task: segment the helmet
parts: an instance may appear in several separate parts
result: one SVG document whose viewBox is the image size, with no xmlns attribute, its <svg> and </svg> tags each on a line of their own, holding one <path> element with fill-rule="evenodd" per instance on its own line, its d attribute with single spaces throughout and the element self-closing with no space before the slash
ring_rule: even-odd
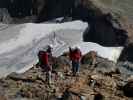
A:
<svg viewBox="0 0 133 100">
<path fill-rule="evenodd" d="M 43 51 L 46 52 L 48 50 L 44 47 L 42 48 L 40 48 L 39 51 Z"/>
<path fill-rule="evenodd" d="M 51 44 L 49 45 L 47 45 L 48 50 L 49 49 L 52 49 L 53 47 L 53 45 Z"/>
<path fill-rule="evenodd" d="M 74 49 L 80 49 L 81 47 L 77 45 L 73 45 L 75 46 L 72 46 L 69 48 Z"/>
<path fill-rule="evenodd" d="M 52 53 L 53 49 L 53 45 L 47 45 L 46 49 L 47 47 L 46 51 L 49 53 Z"/>
<path fill-rule="evenodd" d="M 75 46 L 75 49 L 80 49 L 80 46 Z"/>
</svg>

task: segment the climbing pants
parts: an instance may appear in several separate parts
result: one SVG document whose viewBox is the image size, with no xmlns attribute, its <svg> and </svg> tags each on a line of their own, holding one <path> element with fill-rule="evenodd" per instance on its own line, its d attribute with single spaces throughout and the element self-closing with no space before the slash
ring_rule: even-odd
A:
<svg viewBox="0 0 133 100">
<path fill-rule="evenodd" d="M 76 61 L 72 61 L 72 71 L 74 75 L 78 72 L 79 72 L 80 62 Z"/>
</svg>

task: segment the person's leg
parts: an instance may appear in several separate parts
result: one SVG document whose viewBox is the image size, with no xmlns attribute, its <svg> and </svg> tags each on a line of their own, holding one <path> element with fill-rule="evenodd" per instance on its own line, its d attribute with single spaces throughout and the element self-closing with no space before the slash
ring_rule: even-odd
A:
<svg viewBox="0 0 133 100">
<path fill-rule="evenodd" d="M 51 71 L 47 71 L 46 74 L 46 82 L 49 84 L 51 84 L 51 73 L 52 75 Z"/>
<path fill-rule="evenodd" d="M 72 70 L 74 77 L 76 74 L 76 62 L 74 61 L 72 61 Z"/>
<path fill-rule="evenodd" d="M 48 83 L 51 84 L 51 83 L 52 79 L 51 81 L 52 75 L 51 71 L 48 71 Z"/>
<path fill-rule="evenodd" d="M 44 66 L 43 70 L 44 69 L 46 73 L 46 81 L 48 84 L 49 80 L 49 74 L 48 65 L 44 65 Z"/>
<path fill-rule="evenodd" d="M 93 58 L 92 65 L 93 66 L 95 66 L 96 62 L 96 58 Z"/>
<path fill-rule="evenodd" d="M 49 78 L 48 71 L 46 73 L 46 82 L 48 82 Z"/>
<path fill-rule="evenodd" d="M 74 62 L 72 60 L 72 73 L 74 73 Z"/>
<path fill-rule="evenodd" d="M 76 67 L 75 65 L 76 69 L 76 73 L 79 73 L 80 63 L 81 62 L 76 62 Z"/>
<path fill-rule="evenodd" d="M 72 75 L 74 72 L 74 64 L 72 60 Z"/>
</svg>

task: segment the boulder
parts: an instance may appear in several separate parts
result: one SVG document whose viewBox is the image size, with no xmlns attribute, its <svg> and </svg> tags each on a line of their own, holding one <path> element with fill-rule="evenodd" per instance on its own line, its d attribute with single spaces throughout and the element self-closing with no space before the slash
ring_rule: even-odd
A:
<svg viewBox="0 0 133 100">
<path fill-rule="evenodd" d="M 104 59 L 99 57 L 98 59 L 97 57 L 97 64 L 95 70 L 99 72 L 105 73 L 116 72 L 117 68 L 116 64 L 112 62 L 107 60 L 108 59 Z"/>
<path fill-rule="evenodd" d="M 54 58 L 53 69 L 54 71 L 59 72 L 68 72 L 69 69 L 70 71 L 70 67 L 71 65 L 69 59 L 63 56 L 61 56 L 57 58 Z"/>
<path fill-rule="evenodd" d="M 87 64 L 94 65 L 96 64 L 96 59 L 97 53 L 94 51 L 90 51 L 90 52 L 83 56 L 81 61 L 83 64 Z"/>
</svg>

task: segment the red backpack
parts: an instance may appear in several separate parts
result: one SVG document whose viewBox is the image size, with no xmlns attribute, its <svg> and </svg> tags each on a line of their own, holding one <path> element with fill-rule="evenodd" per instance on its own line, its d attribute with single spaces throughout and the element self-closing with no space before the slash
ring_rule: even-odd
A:
<svg viewBox="0 0 133 100">
<path fill-rule="evenodd" d="M 41 65 L 48 65 L 48 61 L 49 63 L 48 58 L 48 53 L 44 51 L 39 51 L 38 55 L 39 61 Z"/>
</svg>

